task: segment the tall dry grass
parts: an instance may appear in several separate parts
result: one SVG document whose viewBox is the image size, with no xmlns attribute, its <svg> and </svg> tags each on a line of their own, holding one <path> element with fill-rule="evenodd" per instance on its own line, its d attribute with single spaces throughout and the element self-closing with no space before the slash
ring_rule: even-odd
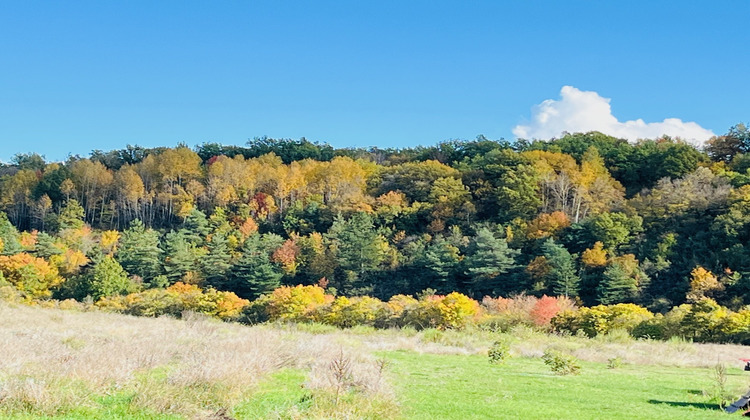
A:
<svg viewBox="0 0 750 420">
<path fill-rule="evenodd" d="M 174 414 L 189 418 L 220 418 L 242 399 L 250 396 L 255 385 L 270 373 L 284 367 L 309 370 L 308 388 L 331 393 L 333 389 L 381 395 L 389 395 L 375 358 L 340 341 L 302 332 L 294 334 L 273 328 L 251 327 L 218 322 L 196 315 L 187 316 L 185 320 L 140 318 L 100 312 L 85 313 L 0 304 L 0 409 L 6 413 L 21 413 L 41 416 L 62 414 L 71 409 L 93 404 L 91 395 L 129 394 L 131 408 L 149 412 Z M 331 382 L 331 361 L 338 357 L 347 357 L 351 376 L 344 385 Z"/>
</svg>

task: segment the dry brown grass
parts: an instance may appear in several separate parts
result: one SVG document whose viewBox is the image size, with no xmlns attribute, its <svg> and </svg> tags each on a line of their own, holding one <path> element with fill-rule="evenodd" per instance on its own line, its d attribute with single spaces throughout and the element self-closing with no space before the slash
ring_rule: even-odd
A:
<svg viewBox="0 0 750 420">
<path fill-rule="evenodd" d="M 351 360 L 351 384 L 346 384 L 347 391 L 388 394 L 373 357 L 334 340 L 306 333 L 293 334 L 272 328 L 243 326 L 219 322 L 193 315 L 181 321 L 167 318 L 151 319 L 96 312 L 85 313 L 0 304 L 0 396 L 4 413 L 59 414 L 70 408 L 91 404 L 90 394 L 106 395 L 122 391 L 132 392 L 131 407 L 158 413 L 171 413 L 190 418 L 200 418 L 211 413 L 227 412 L 239 401 L 252 393 L 253 386 L 271 372 L 283 367 L 301 368 L 311 371 L 308 386 L 312 389 L 331 390 L 329 363 L 338 353 Z"/>
</svg>

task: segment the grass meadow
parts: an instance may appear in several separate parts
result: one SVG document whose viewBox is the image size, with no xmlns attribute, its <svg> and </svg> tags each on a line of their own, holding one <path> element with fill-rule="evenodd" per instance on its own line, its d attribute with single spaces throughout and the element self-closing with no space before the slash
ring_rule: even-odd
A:
<svg viewBox="0 0 750 420">
<path fill-rule="evenodd" d="M 616 332 L 595 339 L 549 335 L 521 327 L 505 333 L 477 330 L 455 331 L 377 330 L 361 327 L 344 330 L 322 325 L 266 325 L 250 327 L 189 315 L 182 320 L 167 318 L 139 318 L 108 313 L 66 311 L 0 304 L 0 419 L 283 419 L 537 419 L 699 419 L 726 418 L 719 404 L 748 390 L 750 377 L 737 359 L 750 356 L 750 349 L 741 346 L 691 343 L 679 339 L 665 342 L 635 340 Z M 579 375 L 556 376 L 541 360 L 542 353 L 551 348 L 580 359 L 581 370 Z M 486 351 L 497 339 L 509 344 L 511 357 L 501 364 L 490 364 Z"/>
</svg>

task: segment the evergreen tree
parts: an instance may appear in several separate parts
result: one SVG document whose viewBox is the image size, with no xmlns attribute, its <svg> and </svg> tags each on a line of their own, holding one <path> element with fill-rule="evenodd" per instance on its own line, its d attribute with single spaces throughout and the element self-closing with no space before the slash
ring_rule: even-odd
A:
<svg viewBox="0 0 750 420">
<path fill-rule="evenodd" d="M 48 259 L 54 255 L 59 255 L 64 252 L 56 245 L 56 239 L 52 236 L 44 232 L 40 232 L 37 236 L 37 239 L 34 250 L 37 257 Z"/>
<path fill-rule="evenodd" d="M 224 233 L 216 232 L 211 235 L 211 239 L 207 244 L 208 253 L 201 260 L 200 266 L 203 277 L 209 285 L 222 290 L 225 288 L 227 270 L 231 267 L 232 256 L 229 249 L 227 237 Z"/>
<path fill-rule="evenodd" d="M 198 272 L 198 260 L 202 253 L 200 248 L 197 248 L 191 240 L 191 232 L 185 229 L 182 229 L 176 232 L 171 232 L 166 235 L 164 246 L 165 250 L 164 255 L 164 261 L 163 265 L 165 274 L 171 284 L 182 281 L 189 272 Z"/>
<path fill-rule="evenodd" d="M 196 246 L 202 246 L 204 243 L 204 238 L 210 233 L 209 222 L 204 213 L 197 209 L 193 209 L 185 219 L 182 230 L 181 228 L 182 235 L 188 242 Z"/>
<path fill-rule="evenodd" d="M 548 275 L 548 283 L 554 294 L 566 296 L 576 296 L 578 293 L 580 279 L 576 271 L 573 258 L 566 248 L 559 244 L 555 243 L 552 239 L 547 239 L 542 246 L 542 251 L 550 269 Z"/>
<path fill-rule="evenodd" d="M 516 267 L 515 258 L 521 253 L 517 250 L 509 248 L 507 242 L 503 239 L 495 237 L 491 230 L 485 227 L 481 227 L 477 230 L 469 249 L 468 255 L 464 258 L 465 266 L 465 271 L 470 280 L 474 294 L 496 293 L 496 291 L 509 288 L 506 279 L 501 278 L 502 274 L 506 274 Z"/>
<path fill-rule="evenodd" d="M 161 255 L 162 251 L 159 247 L 159 233 L 151 229 L 146 229 L 142 222 L 137 219 L 130 223 L 130 227 L 123 232 L 115 257 L 121 266 L 131 275 L 136 275 L 142 278 L 144 282 L 150 285 L 155 278 L 161 274 Z"/>
<path fill-rule="evenodd" d="M 59 230 L 70 229 L 80 229 L 84 224 L 84 209 L 76 199 L 69 199 L 62 208 L 58 217 Z"/>
<path fill-rule="evenodd" d="M 632 302 L 636 299 L 641 288 L 649 281 L 632 255 L 627 255 L 618 258 L 614 261 L 605 269 L 602 281 L 599 286 L 598 292 L 600 303 L 605 304 L 613 304 L 625 302 Z"/>
<path fill-rule="evenodd" d="M 357 212 L 350 219 L 346 220 L 339 215 L 334 222 L 326 236 L 332 249 L 338 264 L 337 277 L 334 286 L 339 290 L 346 293 L 352 292 L 355 287 L 368 288 L 365 284 L 367 272 L 376 270 L 383 260 L 382 247 L 382 239 L 374 227 L 372 219 L 369 214 L 362 212 Z"/>
<path fill-rule="evenodd" d="M 256 299 L 261 295 L 272 291 L 280 286 L 280 281 L 283 275 L 280 269 L 270 261 L 268 252 L 264 249 L 258 238 L 259 234 L 253 237 L 249 238 L 243 247 L 242 254 L 238 261 L 232 266 L 227 275 L 227 279 L 226 290 L 231 291 L 243 298 L 250 299 Z"/>
<path fill-rule="evenodd" d="M 23 248 L 20 243 L 18 231 L 11 223 L 4 212 L 0 212 L 0 250 L 2 255 L 13 255 L 22 252 Z"/>
<path fill-rule="evenodd" d="M 447 294 L 457 289 L 456 276 L 460 260 L 460 256 L 459 249 L 446 240 L 441 236 L 437 236 L 426 249 L 423 254 L 423 263 L 426 270 L 431 281 L 428 287 L 433 288 L 440 294 Z"/>
</svg>

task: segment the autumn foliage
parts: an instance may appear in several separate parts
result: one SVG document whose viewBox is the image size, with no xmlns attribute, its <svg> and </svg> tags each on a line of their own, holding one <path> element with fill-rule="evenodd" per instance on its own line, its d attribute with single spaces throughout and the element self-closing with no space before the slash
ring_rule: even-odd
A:
<svg viewBox="0 0 750 420">
<path fill-rule="evenodd" d="M 56 267 L 50 264 L 44 259 L 35 257 L 27 253 L 21 253 L 9 256 L 0 255 L 0 272 L 4 278 L 27 298 L 39 298 L 51 296 L 51 288 L 63 282 Z"/>
</svg>

